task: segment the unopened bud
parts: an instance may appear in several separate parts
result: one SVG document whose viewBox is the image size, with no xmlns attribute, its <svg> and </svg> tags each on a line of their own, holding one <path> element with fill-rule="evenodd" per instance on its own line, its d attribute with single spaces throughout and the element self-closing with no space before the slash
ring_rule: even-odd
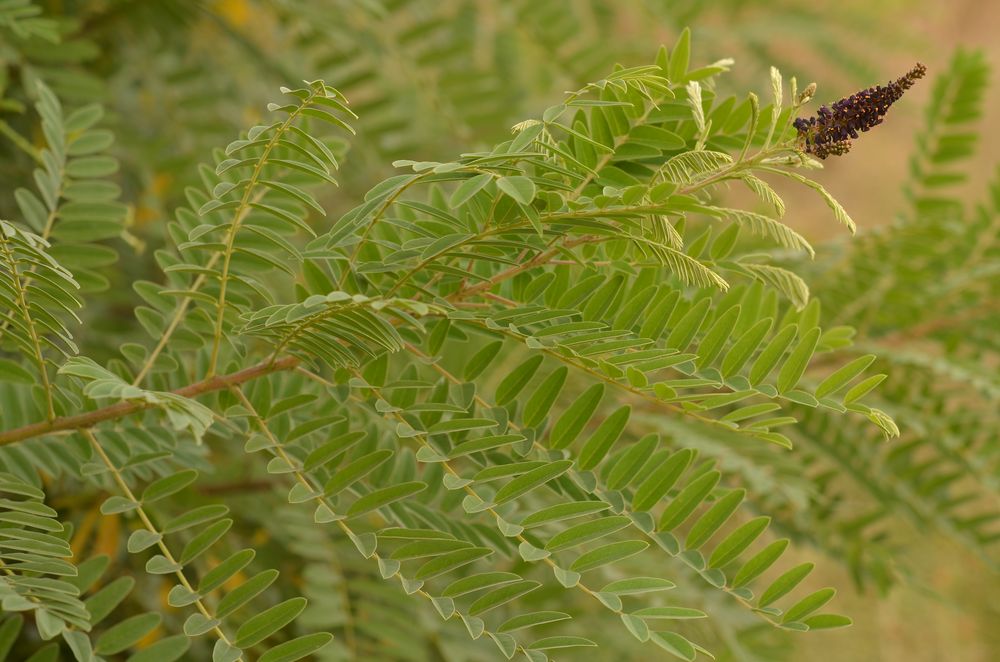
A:
<svg viewBox="0 0 1000 662">
<path fill-rule="evenodd" d="M 799 95 L 797 100 L 799 105 L 802 105 L 806 103 L 811 100 L 815 93 L 817 88 L 817 84 L 815 82 L 811 82 Z"/>
</svg>

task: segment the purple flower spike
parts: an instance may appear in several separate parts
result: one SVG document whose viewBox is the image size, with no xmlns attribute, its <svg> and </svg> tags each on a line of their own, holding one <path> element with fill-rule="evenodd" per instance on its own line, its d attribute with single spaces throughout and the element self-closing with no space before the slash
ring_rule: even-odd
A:
<svg viewBox="0 0 1000 662">
<path fill-rule="evenodd" d="M 822 159 L 832 156 L 845 154 L 851 148 L 851 139 L 857 139 L 859 134 L 881 124 L 890 106 L 896 101 L 913 85 L 916 80 L 925 76 L 927 68 L 919 62 L 904 76 L 883 86 L 872 87 L 835 102 L 831 107 L 821 106 L 816 116 L 795 119 L 794 124 L 805 151 Z"/>
</svg>

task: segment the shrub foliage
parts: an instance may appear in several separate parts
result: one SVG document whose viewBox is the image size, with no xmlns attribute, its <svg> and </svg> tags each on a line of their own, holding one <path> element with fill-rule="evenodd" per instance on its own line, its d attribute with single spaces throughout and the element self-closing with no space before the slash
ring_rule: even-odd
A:
<svg viewBox="0 0 1000 662">
<path fill-rule="evenodd" d="M 35 90 L 43 135 L 33 184 L 12 192 L 21 216 L 0 222 L 0 653 L 15 648 L 51 660 L 60 647 L 79 659 L 261 659 L 544 659 L 594 645 L 692 659 L 702 655 L 767 656 L 776 635 L 849 626 L 832 602 L 836 590 L 810 581 L 814 563 L 847 563 L 859 583 L 887 588 L 906 572 L 892 561 L 895 516 L 940 529 L 995 563 L 997 381 L 983 357 L 996 357 L 997 277 L 1000 187 L 973 210 L 947 192 L 962 181 L 987 72 L 979 55 L 960 53 L 940 77 L 912 166 L 911 206 L 893 226 L 819 252 L 785 218 L 781 190 L 802 186 L 822 198 L 845 234 L 857 230 L 846 209 L 826 189 L 792 123 L 812 95 L 772 68 L 768 101 L 716 93 L 732 62 L 694 63 L 686 30 L 648 66 L 617 67 L 514 128 L 509 140 L 441 162 L 406 160 L 339 218 L 328 217 L 319 194 L 335 184 L 358 118 L 342 93 L 321 79 L 282 91 L 261 122 L 215 153 L 167 227 L 168 246 L 155 252 L 158 280 L 127 276 L 142 303 L 133 313 L 137 331 L 109 358 L 77 349 L 80 316 L 109 289 L 110 237 L 131 236 L 99 105 L 67 112 L 43 82 Z M 122 527 L 128 556 L 89 541 Z M 742 187 L 754 196 L 744 205 L 726 203 L 726 187 Z M 51 29 L 11 10 L 22 31 Z"/>
</svg>

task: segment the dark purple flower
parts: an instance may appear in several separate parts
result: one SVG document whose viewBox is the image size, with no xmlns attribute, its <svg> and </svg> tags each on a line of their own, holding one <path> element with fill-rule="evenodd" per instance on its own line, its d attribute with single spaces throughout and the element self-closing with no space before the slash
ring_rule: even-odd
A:
<svg viewBox="0 0 1000 662">
<path fill-rule="evenodd" d="M 821 106 L 815 116 L 796 119 L 793 124 L 805 151 L 822 159 L 832 155 L 841 155 L 849 151 L 852 139 L 857 139 L 859 134 L 881 124 L 890 106 L 901 97 L 915 82 L 926 74 L 926 67 L 919 62 L 904 76 L 883 86 L 872 87 L 835 102 L 831 107 Z"/>
</svg>

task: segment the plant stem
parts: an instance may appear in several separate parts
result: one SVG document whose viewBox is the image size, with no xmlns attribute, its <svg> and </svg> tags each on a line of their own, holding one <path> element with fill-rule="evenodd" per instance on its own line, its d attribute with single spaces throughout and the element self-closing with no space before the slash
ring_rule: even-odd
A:
<svg viewBox="0 0 1000 662">
<path fill-rule="evenodd" d="M 163 540 L 163 535 L 155 526 L 140 504 L 135 511 L 146 530 L 159 537 L 157 545 L 164 558 L 171 564 L 179 567 L 174 574 L 182 586 L 193 594 L 197 593 L 173 555 Z M 123 478 L 119 469 L 115 466 L 90 429 L 83 429 L 82 432 L 113 477 L 124 497 L 137 504 L 142 502 L 137 498 Z M 200 597 L 194 603 L 200 613 L 209 621 L 218 620 L 208 609 Z M 233 643 L 222 630 L 220 626 L 216 624 L 212 629 L 218 638 L 230 647 L 235 649 Z M 244 659 L 242 653 L 234 662 Z"/>
<path fill-rule="evenodd" d="M 0 446 L 9 444 L 45 434 L 61 431 L 74 430 L 92 427 L 100 422 L 119 418 L 150 408 L 148 403 L 133 401 L 123 401 L 103 408 L 77 415 L 55 418 L 51 420 L 27 425 L 0 433 Z M 173 391 L 174 394 L 189 398 L 224 389 L 256 379 L 275 372 L 295 369 L 300 360 L 290 356 L 274 361 L 267 361 L 227 375 L 210 377 Z"/>
<path fill-rule="evenodd" d="M 18 133 L 4 120 L 0 120 L 0 133 L 8 138 L 19 148 L 27 154 L 39 165 L 43 165 L 44 163 L 41 157 L 40 151 Z"/>
</svg>

